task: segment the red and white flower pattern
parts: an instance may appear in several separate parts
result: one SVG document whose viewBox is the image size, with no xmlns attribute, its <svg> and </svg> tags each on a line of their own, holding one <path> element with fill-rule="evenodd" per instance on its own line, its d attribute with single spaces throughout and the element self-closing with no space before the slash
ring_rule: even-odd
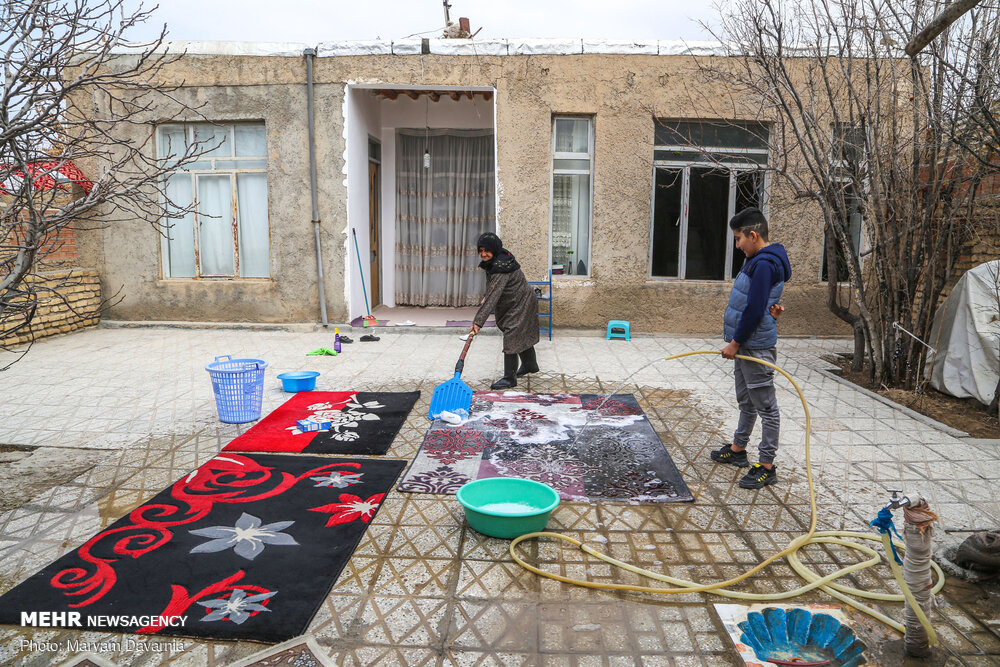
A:
<svg viewBox="0 0 1000 667">
<path fill-rule="evenodd" d="M 359 439 L 359 434 L 355 431 L 362 421 L 376 421 L 381 419 L 378 415 L 367 411 L 380 409 L 386 406 L 374 400 L 362 403 L 356 402 L 353 397 L 343 404 L 336 404 L 328 402 L 317 403 L 306 407 L 311 412 L 306 418 L 314 421 L 327 422 L 331 423 L 330 429 L 324 429 L 320 432 L 331 431 L 333 440 L 344 441 L 353 441 Z M 298 435 L 304 433 L 295 426 L 291 426 L 286 429 L 294 435 Z"/>
<path fill-rule="evenodd" d="M 340 502 L 321 506 L 314 508 L 310 508 L 310 511 L 322 512 L 331 514 L 326 523 L 326 527 L 348 523 L 359 520 L 367 524 L 371 520 L 384 498 L 385 494 L 381 493 L 373 495 L 366 499 L 352 494 L 341 494 L 339 498 Z"/>
</svg>

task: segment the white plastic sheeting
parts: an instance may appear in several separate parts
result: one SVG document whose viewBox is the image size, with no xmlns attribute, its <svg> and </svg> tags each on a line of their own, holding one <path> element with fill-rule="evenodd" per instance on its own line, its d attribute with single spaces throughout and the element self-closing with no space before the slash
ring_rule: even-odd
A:
<svg viewBox="0 0 1000 667">
<path fill-rule="evenodd" d="M 154 52 L 161 53 L 199 55 L 256 56 L 268 56 L 297 57 L 301 56 L 303 50 L 312 46 L 304 43 L 290 42 L 259 42 L 171 40 L 162 42 Z M 134 46 L 120 45 L 115 47 L 112 52 L 117 54 L 140 53 L 147 51 L 148 47 L 141 44 Z"/>
<path fill-rule="evenodd" d="M 658 41 L 593 40 L 583 40 L 582 45 L 582 52 L 586 54 L 624 54 L 647 55 L 659 55 Z"/>
<path fill-rule="evenodd" d="M 720 56 L 731 56 L 744 51 L 738 44 L 707 40 L 602 40 L 555 38 L 513 38 L 445 39 L 436 37 L 428 40 L 430 54 L 456 56 L 572 55 L 588 54 Z M 314 46 L 300 43 L 269 42 L 176 41 L 166 41 L 155 51 L 177 54 L 247 56 L 301 56 L 303 50 Z M 423 49 L 422 38 L 405 38 L 398 40 L 349 40 L 325 41 L 316 45 L 318 57 L 370 56 L 375 55 L 420 55 Z M 783 51 L 790 57 L 815 57 L 827 48 L 809 44 L 788 44 Z M 121 44 L 112 49 L 115 54 L 131 54 L 144 52 L 146 47 Z M 880 52 L 879 56 L 892 55 Z M 904 57 L 900 50 L 899 57 Z"/>
<path fill-rule="evenodd" d="M 437 55 L 480 56 L 508 56 L 508 44 L 506 39 L 429 39 L 430 52 Z M 396 46 L 394 42 L 394 51 Z"/>
<path fill-rule="evenodd" d="M 317 45 L 317 57 L 356 56 L 381 55 L 389 55 L 393 54 L 392 43 L 383 41 L 371 40 L 354 40 L 350 41 L 332 41 L 322 42 Z"/>
<path fill-rule="evenodd" d="M 1000 259 L 976 266 L 961 277 L 954 289 L 936 313 L 930 335 L 930 345 L 937 349 L 937 354 L 929 353 L 927 365 L 931 376 L 930 382 L 935 389 L 960 398 L 972 397 L 984 404 L 991 404 L 1000 374 L 1000 270 Z"/>
</svg>

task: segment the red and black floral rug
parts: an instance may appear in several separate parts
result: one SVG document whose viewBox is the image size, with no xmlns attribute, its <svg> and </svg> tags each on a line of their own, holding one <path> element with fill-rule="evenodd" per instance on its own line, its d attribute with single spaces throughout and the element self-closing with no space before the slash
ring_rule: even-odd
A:
<svg viewBox="0 0 1000 667">
<path fill-rule="evenodd" d="M 298 393 L 272 412 L 242 435 L 230 442 L 222 451 L 255 452 L 316 453 L 371 455 L 385 454 L 419 396 L 421 392 L 328 392 L 304 391 Z M 326 430 L 302 432 L 295 423 L 308 418 L 331 423 Z"/>
<path fill-rule="evenodd" d="M 438 420 L 433 423 L 414 461 L 397 488 L 401 491 L 450 494 L 471 480 L 489 477 L 522 477 L 546 483 L 567 500 L 604 500 L 654 502 L 692 501 L 694 497 L 632 394 L 618 394 L 607 398 L 593 394 L 530 394 L 515 392 L 476 392 L 473 397 L 470 419 L 457 427 Z"/>
<path fill-rule="evenodd" d="M 83 544 L 0 597 L 0 624 L 37 624 L 22 619 L 25 612 L 74 612 L 80 615 L 60 617 L 61 626 L 82 630 L 280 642 L 302 634 L 336 580 L 406 462 L 394 460 L 220 454 Z"/>
</svg>

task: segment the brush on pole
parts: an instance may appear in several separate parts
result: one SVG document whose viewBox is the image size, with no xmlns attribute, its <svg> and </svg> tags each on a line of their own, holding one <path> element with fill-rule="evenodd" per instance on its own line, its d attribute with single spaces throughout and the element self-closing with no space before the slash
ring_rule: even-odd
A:
<svg viewBox="0 0 1000 667">
<path fill-rule="evenodd" d="M 356 231 L 352 228 L 352 235 L 354 239 L 360 274 L 363 294 L 366 307 L 366 315 L 363 320 L 363 327 L 367 327 L 377 325 L 377 320 L 371 315 L 364 278 L 359 247 L 356 235 Z M 360 342 L 375 342 L 380 340 L 380 337 L 370 334 L 366 334 L 360 337 Z"/>
</svg>

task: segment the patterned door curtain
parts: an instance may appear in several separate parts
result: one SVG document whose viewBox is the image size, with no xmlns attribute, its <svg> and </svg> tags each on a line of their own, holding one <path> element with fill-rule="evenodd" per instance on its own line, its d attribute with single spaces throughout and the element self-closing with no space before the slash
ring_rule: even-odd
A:
<svg viewBox="0 0 1000 667">
<path fill-rule="evenodd" d="M 494 143 L 492 130 L 398 130 L 396 165 L 396 300 L 397 305 L 459 307 L 477 305 L 483 292 L 485 277 L 478 267 L 475 243 L 480 234 L 495 229 Z M 425 167 L 425 153 L 429 153 L 429 166 Z"/>
</svg>

